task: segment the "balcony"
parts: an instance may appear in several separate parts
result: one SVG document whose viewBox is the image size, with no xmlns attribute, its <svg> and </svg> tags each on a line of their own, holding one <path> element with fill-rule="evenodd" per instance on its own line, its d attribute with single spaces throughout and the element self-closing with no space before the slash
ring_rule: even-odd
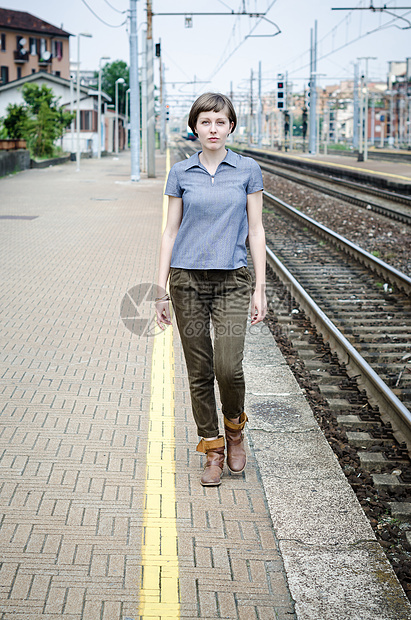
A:
<svg viewBox="0 0 411 620">
<path fill-rule="evenodd" d="M 45 50 L 42 57 L 39 57 L 38 64 L 40 66 L 47 66 L 51 64 L 52 62 L 52 56 L 50 52 L 46 51 Z"/>
<path fill-rule="evenodd" d="M 14 62 L 17 64 L 23 64 L 29 61 L 29 55 L 28 51 L 23 49 L 19 49 L 19 50 L 14 51 Z"/>
</svg>

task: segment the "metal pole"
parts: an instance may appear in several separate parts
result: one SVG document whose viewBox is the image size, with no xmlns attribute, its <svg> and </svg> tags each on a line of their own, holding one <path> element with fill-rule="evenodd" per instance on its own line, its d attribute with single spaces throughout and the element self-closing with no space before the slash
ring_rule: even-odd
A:
<svg viewBox="0 0 411 620">
<path fill-rule="evenodd" d="M 140 99 L 138 73 L 138 45 L 137 22 L 137 0 L 130 0 L 130 69 L 129 73 L 130 77 L 130 138 L 131 160 L 131 181 L 136 182 L 140 181 Z"/>
<path fill-rule="evenodd" d="M 316 127 L 317 123 L 317 112 L 316 99 L 317 95 L 316 90 L 317 55 L 317 20 L 315 20 L 314 31 L 311 28 L 311 64 L 310 87 L 310 116 L 309 139 L 309 152 L 312 154 L 316 154 L 316 139 L 317 131 Z"/>
<path fill-rule="evenodd" d="M 162 55 L 160 55 L 160 116 L 160 152 L 163 153 L 165 152 L 165 108 L 164 85 L 164 77 L 163 68 Z M 161 38 L 160 40 L 160 47 L 161 45 Z"/>
<path fill-rule="evenodd" d="M 363 161 L 363 137 L 364 115 L 364 111 L 363 88 L 363 76 L 361 76 L 360 81 L 360 115 L 359 134 L 358 161 Z"/>
<path fill-rule="evenodd" d="M 76 158 L 76 171 L 79 172 L 80 170 L 80 38 L 81 34 L 78 34 L 77 39 L 78 43 L 77 50 L 77 99 L 76 122 L 77 139 Z"/>
<path fill-rule="evenodd" d="M 359 68 L 358 63 L 354 63 L 354 82 L 353 89 L 354 87 L 353 98 L 353 148 L 358 150 L 359 142 L 358 136 L 359 130 L 359 107 L 358 88 L 358 84 Z"/>
<path fill-rule="evenodd" d="M 99 63 L 98 82 L 98 155 L 97 155 L 99 160 L 101 157 L 101 71 L 102 73 L 101 64 L 101 59 Z"/>
<path fill-rule="evenodd" d="M 119 126 L 118 119 L 118 82 L 116 79 L 115 86 L 115 154 L 118 155 L 119 151 L 118 129 L 118 124 Z"/>
<path fill-rule="evenodd" d="M 127 150 L 129 147 L 129 121 L 130 117 L 129 110 L 129 99 L 130 89 L 129 87 L 126 91 L 126 111 L 125 109 L 126 115 L 126 144 L 125 146 Z"/>
<path fill-rule="evenodd" d="M 147 0 L 147 174 L 149 178 L 155 177 L 155 121 L 154 98 L 154 78 L 153 55 L 152 24 L 152 15 L 151 0 Z"/>
<path fill-rule="evenodd" d="M 73 79 L 73 75 L 74 74 L 70 73 L 70 110 L 71 114 L 73 114 L 74 108 L 74 96 Z M 71 122 L 71 153 L 74 153 L 74 117 Z"/>
<path fill-rule="evenodd" d="M 262 148 L 262 109 L 261 88 L 262 75 L 261 70 L 261 61 L 259 61 L 259 65 L 258 88 L 258 148 Z"/>
<path fill-rule="evenodd" d="M 248 139 L 248 143 L 251 147 L 253 140 L 253 69 L 251 69 L 250 80 L 250 94 L 249 115 L 249 126 Z"/>
<path fill-rule="evenodd" d="M 142 169 L 145 173 L 147 170 L 147 47 L 146 32 L 147 31 L 143 30 L 142 35 L 142 52 L 143 56 L 142 69 Z"/>
<path fill-rule="evenodd" d="M 373 146 L 375 142 L 375 97 L 373 93 L 371 96 L 371 132 L 370 141 Z"/>
</svg>

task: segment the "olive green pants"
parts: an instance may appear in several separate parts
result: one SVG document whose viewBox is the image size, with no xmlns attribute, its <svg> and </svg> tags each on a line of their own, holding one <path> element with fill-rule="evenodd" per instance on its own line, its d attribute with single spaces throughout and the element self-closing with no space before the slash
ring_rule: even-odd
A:
<svg viewBox="0 0 411 620">
<path fill-rule="evenodd" d="M 245 266 L 234 270 L 189 270 L 177 268 L 170 268 L 170 294 L 185 356 L 189 381 L 192 409 L 199 436 L 207 438 L 218 436 L 219 432 L 214 383 L 216 378 L 218 383 L 223 413 L 227 418 L 237 418 L 244 410 L 245 385 L 242 365 L 244 344 L 251 290 L 251 275 Z"/>
</svg>

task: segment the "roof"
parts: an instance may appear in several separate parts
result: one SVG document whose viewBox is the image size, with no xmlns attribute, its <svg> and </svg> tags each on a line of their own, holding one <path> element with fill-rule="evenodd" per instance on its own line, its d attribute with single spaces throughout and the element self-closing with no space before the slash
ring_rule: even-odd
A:
<svg viewBox="0 0 411 620">
<path fill-rule="evenodd" d="M 71 34 L 29 13 L 1 8 L 0 9 L 0 28 L 44 34 L 54 35 L 62 37 L 69 37 Z"/>
<path fill-rule="evenodd" d="M 70 80 L 41 71 L 35 73 L 7 83 L 1 86 L 0 87 L 0 99 L 2 92 L 22 87 L 26 82 L 34 82 L 40 79 L 53 83 L 65 86 L 70 90 Z M 98 97 L 98 90 L 86 86 L 80 85 L 80 91 L 83 95 L 90 96 Z M 111 101 L 111 97 L 101 90 L 102 99 L 108 102 Z M 74 89 L 76 92 L 76 85 L 74 85 Z M 74 98 L 77 96 L 74 93 Z"/>
</svg>

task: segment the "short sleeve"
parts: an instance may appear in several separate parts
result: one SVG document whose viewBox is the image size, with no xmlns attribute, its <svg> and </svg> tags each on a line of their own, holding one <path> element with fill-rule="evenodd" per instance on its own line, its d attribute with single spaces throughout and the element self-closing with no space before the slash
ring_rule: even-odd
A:
<svg viewBox="0 0 411 620">
<path fill-rule="evenodd" d="M 183 193 L 179 182 L 176 170 L 174 165 L 170 170 L 166 184 L 165 195 L 177 197 L 182 197 Z"/>
<path fill-rule="evenodd" d="M 255 192 L 263 190 L 263 181 L 261 169 L 258 163 L 253 159 L 249 157 L 250 167 L 250 175 L 249 180 L 247 186 L 247 194 L 255 193 Z"/>
</svg>

